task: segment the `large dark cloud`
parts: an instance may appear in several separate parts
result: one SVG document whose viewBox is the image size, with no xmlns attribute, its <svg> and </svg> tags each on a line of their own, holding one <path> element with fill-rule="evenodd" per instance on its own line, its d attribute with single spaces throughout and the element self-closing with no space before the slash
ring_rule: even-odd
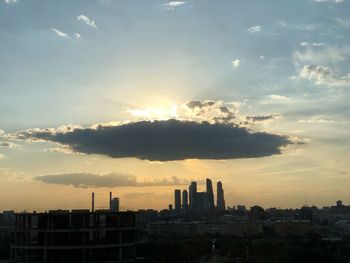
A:
<svg viewBox="0 0 350 263">
<path fill-rule="evenodd" d="M 74 187 L 81 188 L 87 188 L 110 187 L 137 187 L 160 186 L 168 186 L 185 185 L 189 185 L 191 181 L 187 180 L 181 179 L 175 176 L 169 178 L 165 178 L 158 180 L 152 180 L 139 182 L 134 175 L 128 175 L 117 173 L 113 173 L 102 175 L 91 173 L 73 173 L 71 174 L 60 174 L 39 176 L 34 178 L 35 180 L 51 184 L 70 185 Z"/>
<path fill-rule="evenodd" d="M 76 128 L 65 131 L 48 129 L 44 130 L 33 130 L 21 132 L 17 134 L 17 138 L 35 140 L 42 140 L 54 142 L 70 147 L 72 151 L 80 153 L 106 155 L 114 158 L 129 157 L 133 157 L 155 161 L 165 161 L 191 159 L 222 159 L 245 158 L 254 158 L 268 156 L 281 153 L 281 147 L 293 143 L 285 136 L 263 132 L 251 133 L 245 128 L 234 126 L 231 124 L 211 124 L 204 122 L 200 123 L 188 121 L 170 120 L 165 121 L 144 121 L 126 124 L 118 126 L 100 126 L 96 128 Z"/>
</svg>

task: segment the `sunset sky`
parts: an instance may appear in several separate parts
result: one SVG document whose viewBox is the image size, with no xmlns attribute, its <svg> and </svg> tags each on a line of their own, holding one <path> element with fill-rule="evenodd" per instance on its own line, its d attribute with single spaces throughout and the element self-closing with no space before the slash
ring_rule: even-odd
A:
<svg viewBox="0 0 350 263">
<path fill-rule="evenodd" d="M 107 208 L 108 191 L 121 198 L 121 209 L 155 208 L 161 209 L 173 202 L 174 188 L 187 189 L 192 180 L 198 181 L 200 190 L 204 190 L 204 178 L 211 178 L 213 182 L 222 181 L 227 206 L 238 205 L 288 208 L 306 205 L 328 206 L 340 199 L 346 204 L 350 204 L 350 103 L 350 0 L 224 0 L 220 1 L 204 0 L 175 1 L 149 0 L 0 0 L 0 210 L 32 210 L 90 208 L 90 192 L 96 192 L 96 208 Z"/>
</svg>

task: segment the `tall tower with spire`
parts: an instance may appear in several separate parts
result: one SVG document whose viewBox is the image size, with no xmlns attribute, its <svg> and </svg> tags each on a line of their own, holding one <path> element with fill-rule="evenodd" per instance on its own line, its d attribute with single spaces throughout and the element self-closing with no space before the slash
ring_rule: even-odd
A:
<svg viewBox="0 0 350 263">
<path fill-rule="evenodd" d="M 174 194 L 174 201 L 175 209 L 177 212 L 181 210 L 181 190 L 177 189 L 175 189 Z"/>
<path fill-rule="evenodd" d="M 217 184 L 217 210 L 220 211 L 224 211 L 226 209 L 224 197 L 224 191 L 222 185 L 223 184 L 219 181 Z"/>
<path fill-rule="evenodd" d="M 211 179 L 207 178 L 206 181 L 206 190 L 208 198 L 209 205 L 209 209 L 212 210 L 215 208 L 214 201 L 214 196 L 212 183 Z"/>
<path fill-rule="evenodd" d="M 188 209 L 188 192 L 187 190 L 183 190 L 182 195 L 182 208 L 185 213 Z"/>
<path fill-rule="evenodd" d="M 197 182 L 191 182 L 191 185 L 189 187 L 189 204 L 190 210 L 193 210 L 195 206 L 195 197 L 197 193 Z"/>
</svg>

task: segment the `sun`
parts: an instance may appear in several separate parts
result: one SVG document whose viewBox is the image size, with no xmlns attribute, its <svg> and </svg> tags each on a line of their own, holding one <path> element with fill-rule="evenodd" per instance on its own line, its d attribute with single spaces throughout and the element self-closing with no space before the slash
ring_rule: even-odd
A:
<svg viewBox="0 0 350 263">
<path fill-rule="evenodd" d="M 141 108 L 131 109 L 132 108 L 127 109 L 127 112 L 138 119 L 155 120 L 165 120 L 178 117 L 178 106 L 174 103 L 172 103 L 172 104 L 164 106 L 151 107 L 147 107 L 142 109 Z"/>
</svg>

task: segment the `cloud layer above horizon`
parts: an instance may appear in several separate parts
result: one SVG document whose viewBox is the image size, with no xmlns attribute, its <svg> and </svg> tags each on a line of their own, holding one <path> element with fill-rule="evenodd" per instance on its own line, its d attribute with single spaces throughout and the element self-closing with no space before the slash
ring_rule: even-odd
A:
<svg viewBox="0 0 350 263">
<path fill-rule="evenodd" d="M 182 1 L 114 1 L 106 0 L 86 1 L 80 0 L 70 1 L 0 0 L 0 144 L 1 209 L 13 209 L 10 200 L 16 200 L 18 209 L 27 209 L 31 198 L 40 203 L 42 196 L 48 196 L 47 203 L 40 206 L 45 209 L 57 199 L 55 188 L 71 191 L 67 203 L 75 200 L 75 207 L 82 206 L 77 194 L 86 190 L 44 184 L 32 179 L 39 175 L 56 175 L 41 180 L 65 181 L 64 185 L 79 187 L 100 187 L 107 178 L 113 185 L 116 176 L 121 185 L 125 178 L 111 174 L 115 171 L 122 174 L 133 174 L 137 179 L 137 184 L 155 178 L 170 178 L 174 175 L 182 179 L 200 180 L 208 176 L 222 180 L 227 188 L 227 202 L 251 205 L 258 203 L 280 206 L 297 199 L 292 205 L 303 205 L 307 195 L 318 204 L 327 204 L 326 200 L 350 200 L 346 187 L 350 181 L 349 151 L 350 99 L 350 0 L 306 0 L 284 1 L 269 0 L 235 1 L 188 0 Z M 162 208 L 170 202 L 161 195 L 154 204 L 142 203 L 136 198 L 133 207 L 152 207 Z M 130 200 L 124 193 L 146 190 L 135 187 L 124 190 L 120 186 L 121 197 Z M 238 200 L 243 188 L 249 200 Z M 265 201 L 257 193 L 265 190 L 269 196 Z M 87 179 L 80 184 L 73 181 L 84 175 Z M 26 191 L 26 201 L 19 196 Z M 294 194 L 286 196 L 287 188 Z M 157 199 L 153 192 L 149 199 Z M 136 184 L 132 179 L 125 184 Z"/>
<path fill-rule="evenodd" d="M 48 175 L 38 176 L 33 179 L 45 183 L 51 184 L 70 185 L 77 188 L 90 188 L 109 187 L 107 188 L 116 187 L 137 187 L 168 186 L 189 185 L 191 180 L 186 180 L 173 176 L 170 178 L 155 179 L 146 181 L 137 181 L 137 179 L 134 175 L 130 175 L 118 173 L 114 172 L 109 174 L 82 173 L 62 174 Z"/>
<path fill-rule="evenodd" d="M 205 122 L 183 121 L 172 119 L 161 121 L 143 121 L 113 126 L 104 126 L 100 125 L 95 128 L 70 128 L 66 130 L 43 129 L 43 130 L 36 129 L 19 132 L 14 135 L 14 138 L 22 140 L 43 141 L 58 143 L 70 151 L 77 153 L 106 155 L 115 158 L 134 157 L 142 160 L 159 161 L 167 161 L 191 159 L 216 159 L 255 158 L 268 156 L 281 153 L 281 148 L 293 143 L 285 136 L 261 132 L 251 133 L 246 128 L 220 123 L 212 124 Z"/>
</svg>

